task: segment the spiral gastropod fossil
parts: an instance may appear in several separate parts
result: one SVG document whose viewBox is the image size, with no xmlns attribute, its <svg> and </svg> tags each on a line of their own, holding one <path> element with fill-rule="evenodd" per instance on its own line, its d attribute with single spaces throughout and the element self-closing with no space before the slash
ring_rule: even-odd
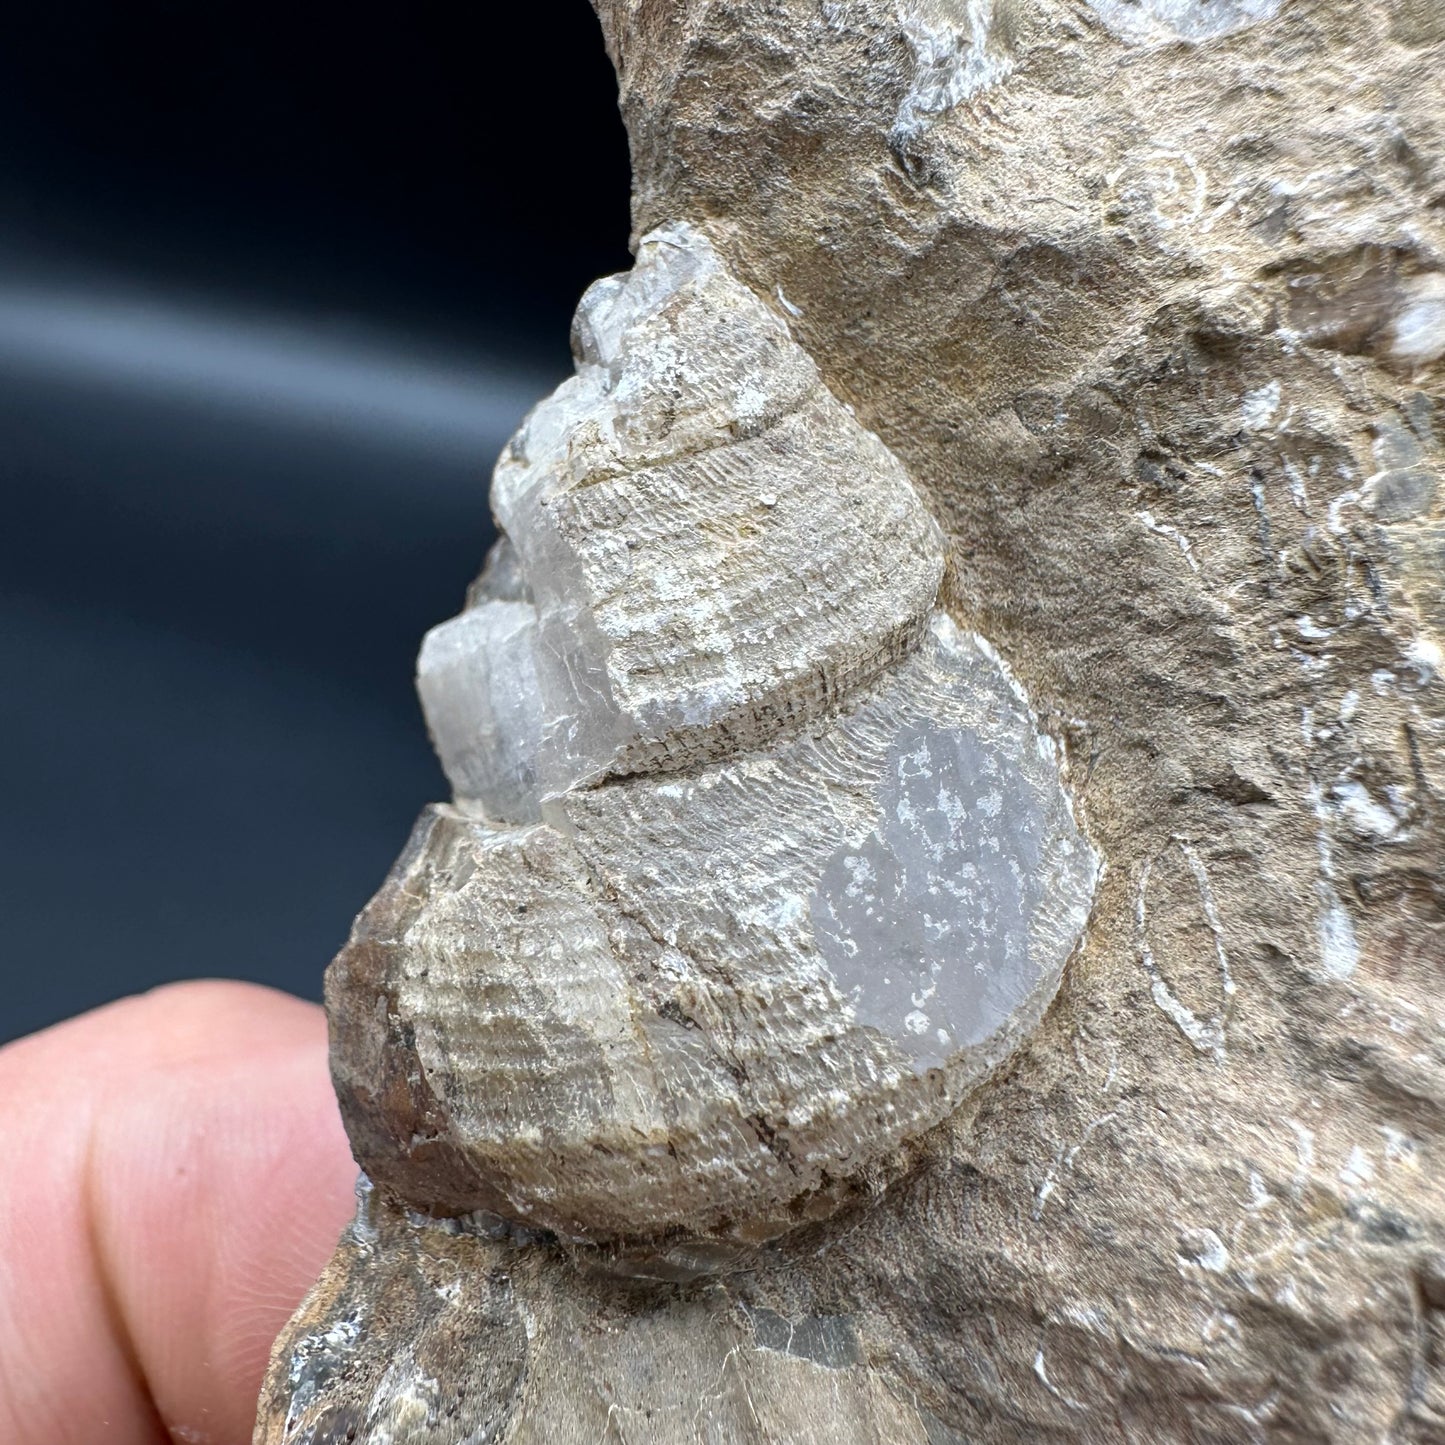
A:
<svg viewBox="0 0 1445 1445">
<path fill-rule="evenodd" d="M 760 1239 L 827 1207 L 840 1183 L 939 1121 L 1013 1049 L 1047 1006 L 1088 913 L 1098 869 L 1025 699 L 991 649 L 937 609 L 944 541 L 895 456 L 832 395 L 779 316 L 729 274 L 702 233 L 678 224 L 646 237 L 633 272 L 597 283 L 581 303 L 574 334 L 578 373 L 534 411 L 497 466 L 492 501 L 505 535 L 461 615 L 429 634 L 419 660 L 419 691 L 456 800 L 431 809 L 327 976 L 336 1084 L 358 1159 L 381 1188 L 434 1213 L 484 1210 L 581 1241 L 691 1234 Z"/>
</svg>

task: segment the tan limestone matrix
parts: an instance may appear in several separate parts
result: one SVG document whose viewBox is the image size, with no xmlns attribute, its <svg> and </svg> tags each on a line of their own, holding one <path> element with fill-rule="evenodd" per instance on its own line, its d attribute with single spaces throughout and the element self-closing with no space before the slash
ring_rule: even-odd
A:
<svg viewBox="0 0 1445 1445">
<path fill-rule="evenodd" d="M 418 684 L 455 799 L 430 811 L 328 978 L 338 1092 L 368 1183 L 332 1265 L 276 1347 L 256 1437 L 265 1444 L 527 1442 L 1433 1442 L 1445 1439 L 1445 497 L 1445 9 L 1415 0 L 597 0 L 633 146 L 638 266 L 587 293 L 576 324 L 577 377 L 535 411 L 498 466 L 492 503 L 507 537 L 459 615 L 427 637 Z"/>
</svg>

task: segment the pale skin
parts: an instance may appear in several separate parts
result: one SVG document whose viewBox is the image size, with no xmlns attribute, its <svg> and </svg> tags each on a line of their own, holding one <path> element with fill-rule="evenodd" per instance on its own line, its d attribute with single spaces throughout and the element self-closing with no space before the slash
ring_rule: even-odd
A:
<svg viewBox="0 0 1445 1445">
<path fill-rule="evenodd" d="M 319 1008 L 270 990 L 234 983 L 196 982 L 127 999 L 0 1049 L 0 1439 L 11 1445 L 240 1445 L 251 1440 L 258 1391 L 271 1342 L 319 1272 L 352 1210 L 355 1171 L 327 1075 L 325 1021 Z"/>
</svg>

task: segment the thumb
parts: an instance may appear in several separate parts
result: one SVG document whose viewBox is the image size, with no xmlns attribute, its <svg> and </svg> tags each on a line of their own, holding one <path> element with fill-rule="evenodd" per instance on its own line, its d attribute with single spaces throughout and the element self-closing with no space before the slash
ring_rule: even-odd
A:
<svg viewBox="0 0 1445 1445">
<path fill-rule="evenodd" d="M 355 1173 L 327 1074 L 325 1022 L 320 1009 L 267 989 L 212 981 L 175 986 L 113 1005 L 0 1049 L 0 1438 L 16 1445 L 127 1445 L 172 1440 L 198 1445 L 243 1445 L 251 1439 L 256 1399 L 271 1342 L 325 1262 L 350 1212 Z"/>
</svg>

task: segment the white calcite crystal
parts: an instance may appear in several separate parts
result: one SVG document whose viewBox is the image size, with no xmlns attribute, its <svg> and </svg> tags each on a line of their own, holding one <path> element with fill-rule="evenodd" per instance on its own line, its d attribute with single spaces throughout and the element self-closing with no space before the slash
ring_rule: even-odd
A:
<svg viewBox="0 0 1445 1445">
<path fill-rule="evenodd" d="M 914 646 L 926 622 L 942 577 L 943 539 L 896 459 L 828 390 L 780 316 L 726 273 L 706 237 L 690 226 L 674 224 L 644 239 L 633 272 L 596 283 L 583 298 L 573 332 L 579 373 L 533 411 L 495 469 L 493 505 L 535 609 L 535 629 L 526 632 L 517 617 L 477 618 L 502 607 L 483 587 L 474 592 L 475 607 L 430 633 L 419 662 L 419 686 L 435 742 L 460 801 L 503 821 L 537 815 L 516 797 L 512 780 L 531 773 L 544 797 L 593 779 L 657 767 L 678 768 L 767 742 L 781 730 L 820 715 Z M 516 638 L 506 662 L 489 654 L 482 637 Z"/>
<path fill-rule="evenodd" d="M 429 632 L 418 659 L 417 681 L 433 742 L 457 798 L 475 801 L 498 822 L 527 822 L 540 817 L 537 756 L 543 721 L 543 705 L 537 673 L 537 623 L 535 606 L 525 601 L 488 599 Z"/>
</svg>

